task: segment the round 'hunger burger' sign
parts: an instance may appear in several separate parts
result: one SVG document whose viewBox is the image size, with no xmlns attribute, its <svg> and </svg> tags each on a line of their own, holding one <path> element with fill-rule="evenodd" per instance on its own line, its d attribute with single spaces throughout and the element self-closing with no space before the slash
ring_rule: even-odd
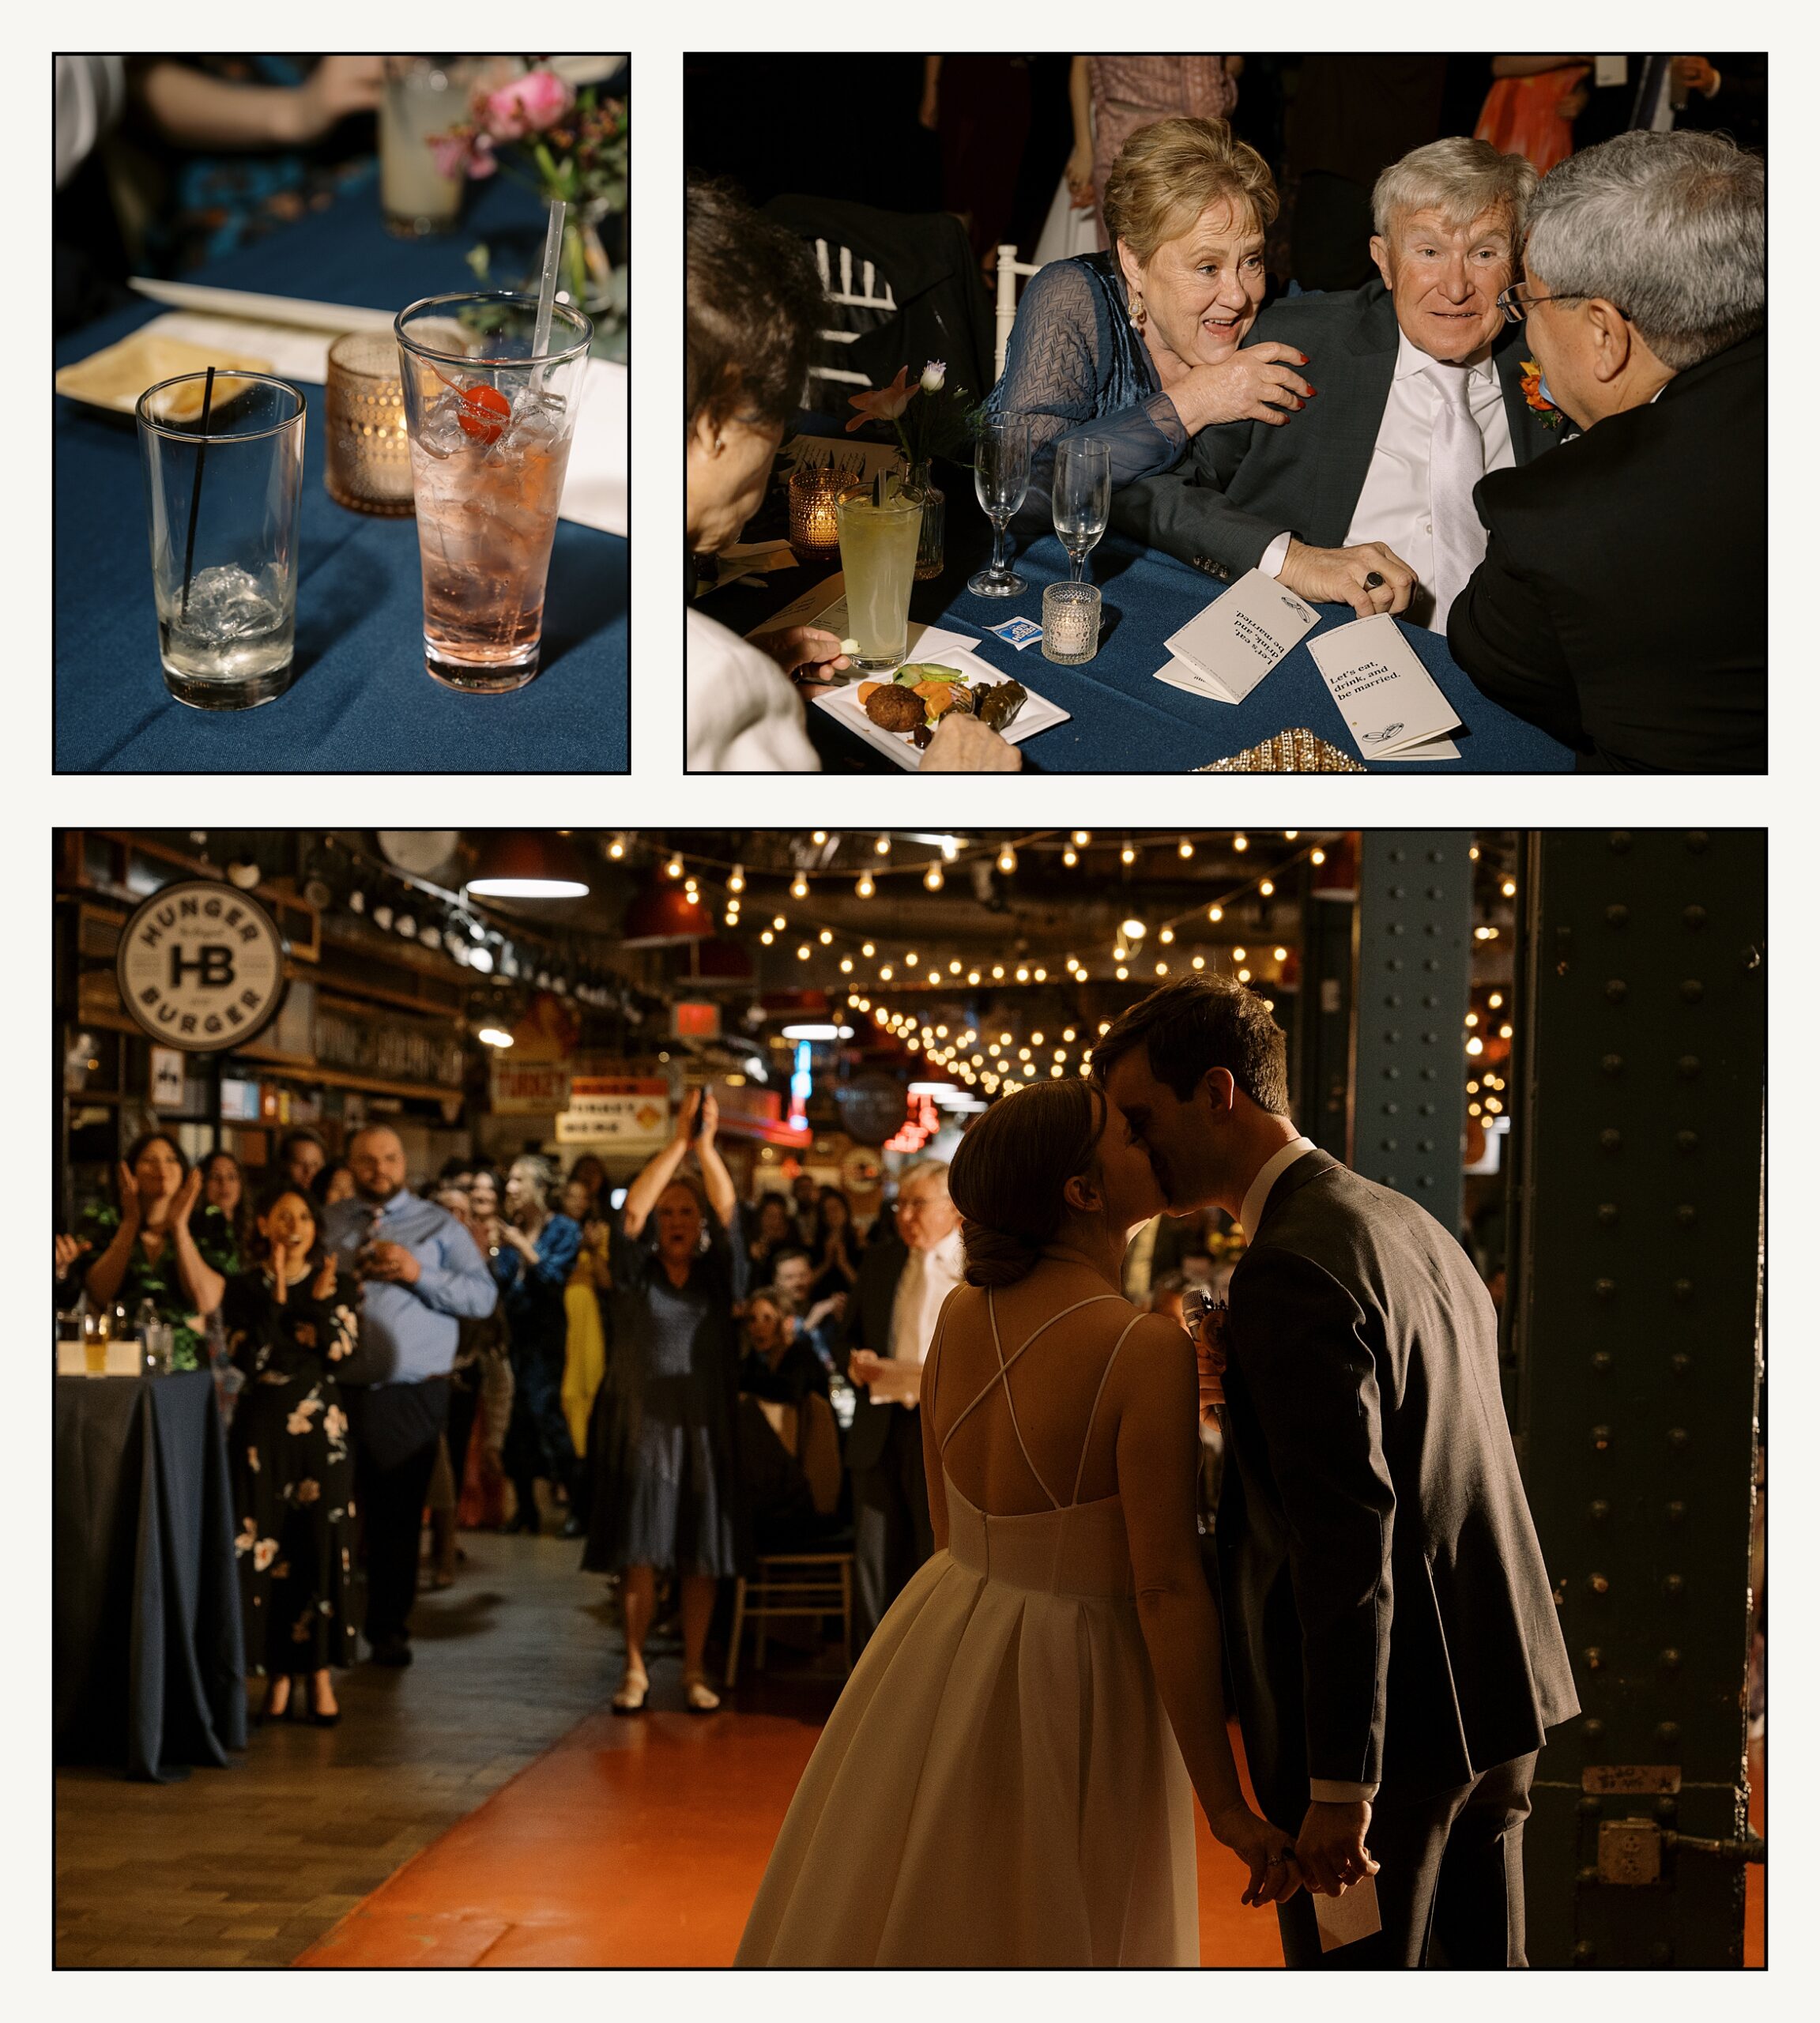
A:
<svg viewBox="0 0 1820 2023">
<path fill-rule="evenodd" d="M 198 1053 L 217 1050 L 252 1038 L 271 1020 L 284 995 L 284 940 L 266 909 L 231 887 L 211 880 L 187 880 L 167 886 L 138 907 L 122 928 L 116 958 L 116 973 L 122 1004 L 144 1031 L 164 1044 Z"/>
</svg>

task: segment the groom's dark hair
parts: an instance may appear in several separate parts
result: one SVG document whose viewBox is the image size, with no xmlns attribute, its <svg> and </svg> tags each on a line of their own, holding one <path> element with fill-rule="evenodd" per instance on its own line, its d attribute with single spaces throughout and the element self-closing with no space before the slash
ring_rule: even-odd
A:
<svg viewBox="0 0 1820 2023">
<path fill-rule="evenodd" d="M 1238 1088 L 1260 1108 L 1281 1116 L 1289 1113 L 1285 1036 L 1260 996 L 1233 981 L 1196 975 L 1158 989 L 1125 1012 L 1094 1045 L 1091 1075 L 1102 1086 L 1117 1060 L 1143 1045 L 1151 1073 L 1185 1102 L 1211 1068 L 1230 1072 Z"/>
</svg>

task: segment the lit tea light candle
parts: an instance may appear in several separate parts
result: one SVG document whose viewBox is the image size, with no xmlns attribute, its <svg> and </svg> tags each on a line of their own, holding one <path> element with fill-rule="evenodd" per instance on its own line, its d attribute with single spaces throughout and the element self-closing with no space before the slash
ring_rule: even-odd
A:
<svg viewBox="0 0 1820 2023">
<path fill-rule="evenodd" d="M 1043 593 L 1043 657 L 1056 662 L 1080 662 L 1091 658 L 1096 654 L 1101 612 L 1101 598 L 1097 586 L 1083 584 L 1057 584 L 1048 586 Z"/>
<path fill-rule="evenodd" d="M 788 484 L 790 546 L 806 554 L 831 557 L 838 551 L 838 500 L 847 480 L 836 477 L 827 465 L 793 471 Z"/>
</svg>

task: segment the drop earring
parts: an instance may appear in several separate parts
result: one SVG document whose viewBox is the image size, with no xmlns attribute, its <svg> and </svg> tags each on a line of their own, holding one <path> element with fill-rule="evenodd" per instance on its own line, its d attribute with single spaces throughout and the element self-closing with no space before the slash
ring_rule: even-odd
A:
<svg viewBox="0 0 1820 2023">
<path fill-rule="evenodd" d="M 1146 311 L 1141 292 L 1133 290 L 1131 293 L 1129 300 L 1129 318 L 1132 329 L 1141 334 L 1144 330 L 1146 321 Z"/>
</svg>

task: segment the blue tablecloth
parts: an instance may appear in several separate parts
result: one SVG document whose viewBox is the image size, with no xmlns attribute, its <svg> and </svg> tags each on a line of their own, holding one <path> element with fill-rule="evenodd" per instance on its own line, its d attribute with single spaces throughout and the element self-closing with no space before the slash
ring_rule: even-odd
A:
<svg viewBox="0 0 1820 2023">
<path fill-rule="evenodd" d="M 980 657 L 1071 712 L 1069 720 L 1023 742 L 1026 768 L 1060 771 L 1181 772 L 1231 756 L 1290 727 L 1307 727 L 1356 760 L 1360 755 L 1304 642 L 1285 657 L 1242 704 L 1229 706 L 1179 690 L 1153 678 L 1170 657 L 1162 642 L 1213 599 L 1221 587 L 1200 571 L 1114 536 L 1093 551 L 1089 573 L 1102 590 L 1107 621 L 1097 657 L 1081 667 L 1061 667 L 1043 659 L 1038 643 L 1019 652 L 984 629 L 1017 615 L 1041 624 L 1042 586 L 1067 577 L 1067 556 L 1053 535 L 1013 546 L 1013 566 L 1030 586 L 1023 597 L 1005 601 L 953 593 L 940 615 L 913 599 L 913 616 L 966 633 Z M 1369 770 L 1415 778 L 1463 772 L 1568 772 L 1573 752 L 1485 698 L 1449 657 L 1443 637 L 1406 624 L 1401 629 L 1459 715 L 1464 729 L 1453 733 L 1460 755 L 1452 761 L 1365 761 Z M 812 734 L 831 769 L 852 770 L 859 754 L 869 770 L 880 763 L 868 746 L 819 709 L 809 710 Z M 1321 631 L 1351 620 L 1347 608 L 1322 605 Z"/>
<path fill-rule="evenodd" d="M 58 1377 L 55 1381 L 52 1492 L 54 1747 L 58 1761 L 109 1763 L 134 1778 L 164 1782 L 183 1777 L 191 1764 L 222 1765 L 247 1739 L 241 1619 L 227 1459 L 213 1375 L 198 1371 L 164 1377 Z"/>
<path fill-rule="evenodd" d="M 624 771 L 628 761 L 627 543 L 568 521 L 560 523 L 548 578 L 541 671 L 529 688 L 506 696 L 458 695 L 431 680 L 423 669 L 421 586 L 415 520 L 362 516 L 337 506 L 323 488 L 322 388 L 308 386 L 294 685 L 277 701 L 245 712 L 199 712 L 172 701 L 165 689 L 159 657 L 139 452 L 134 426 L 59 397 L 55 403 L 55 764 L 58 771 Z M 507 285 L 537 265 L 544 227 L 535 199 L 503 177 L 480 187 L 461 228 L 445 237 L 408 243 L 386 235 L 370 186 L 187 278 L 209 285 L 396 311 L 416 299 L 475 285 L 463 254 L 477 239 L 490 245 L 496 285 Z M 59 367 L 101 349 L 164 311 L 148 300 L 73 333 L 55 347 Z"/>
</svg>

